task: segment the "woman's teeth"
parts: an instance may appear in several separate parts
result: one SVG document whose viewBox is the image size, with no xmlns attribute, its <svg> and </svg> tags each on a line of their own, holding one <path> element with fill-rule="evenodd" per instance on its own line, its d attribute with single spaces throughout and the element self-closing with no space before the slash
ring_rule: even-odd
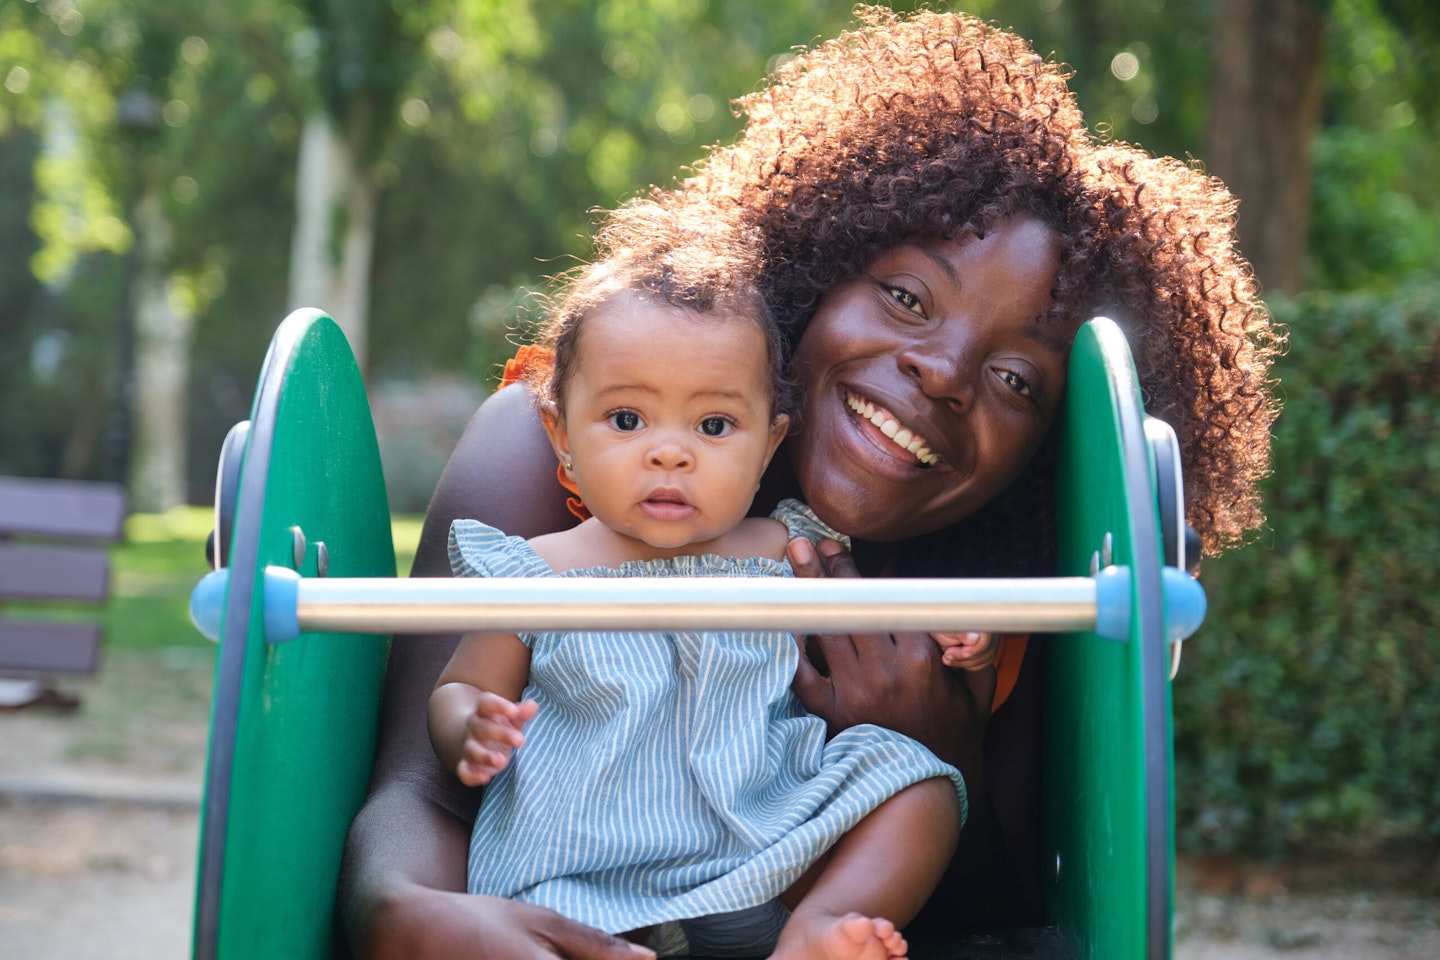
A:
<svg viewBox="0 0 1440 960">
<path fill-rule="evenodd" d="M 915 457 L 920 464 L 927 467 L 935 465 L 940 459 L 931 452 L 924 438 L 901 426 L 889 412 L 867 400 L 847 392 L 846 397 L 846 404 L 849 409 L 874 424 L 882 433 L 899 447 Z"/>
</svg>

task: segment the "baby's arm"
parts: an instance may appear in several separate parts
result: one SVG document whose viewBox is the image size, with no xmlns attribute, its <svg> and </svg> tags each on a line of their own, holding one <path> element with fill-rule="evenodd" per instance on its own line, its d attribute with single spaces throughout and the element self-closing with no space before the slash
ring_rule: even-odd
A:
<svg viewBox="0 0 1440 960">
<path fill-rule="evenodd" d="M 971 632 L 931 634 L 942 650 L 942 662 L 948 667 L 973 671 L 981 670 L 992 665 L 997 657 L 999 646 L 999 637 L 996 633 Z"/>
<path fill-rule="evenodd" d="M 533 701 L 518 702 L 528 677 L 529 651 L 514 634 L 471 634 L 464 637 L 437 681 L 428 703 L 428 723 L 432 744 L 440 761 L 470 787 L 486 784 L 507 764 L 514 749 L 524 745 L 523 725 L 535 716 L 537 707 Z"/>
</svg>

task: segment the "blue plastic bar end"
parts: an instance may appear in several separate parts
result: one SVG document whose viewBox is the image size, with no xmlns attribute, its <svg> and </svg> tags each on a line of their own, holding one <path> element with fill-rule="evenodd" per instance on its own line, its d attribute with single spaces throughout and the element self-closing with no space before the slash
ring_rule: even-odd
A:
<svg viewBox="0 0 1440 960">
<path fill-rule="evenodd" d="M 1093 577 L 1096 589 L 1096 620 L 1095 633 L 1103 638 L 1119 642 L 1127 642 L 1130 634 L 1131 593 L 1130 588 L 1130 569 L 1124 566 L 1111 566 L 1101 570 Z"/>
<path fill-rule="evenodd" d="M 203 635 L 212 641 L 218 642 L 230 572 L 224 568 L 210 572 L 200 580 L 192 591 L 189 604 L 189 611 L 192 622 Z"/>
<path fill-rule="evenodd" d="M 298 617 L 298 589 L 301 578 L 300 574 L 289 568 L 277 566 L 267 566 L 264 571 L 263 620 L 265 638 L 268 643 L 279 644 L 295 639 L 300 633 Z"/>
<path fill-rule="evenodd" d="M 1168 641 L 1184 640 L 1192 635 L 1203 622 L 1207 609 L 1207 598 L 1199 581 L 1182 569 L 1166 566 L 1162 572 L 1165 601 Z"/>
</svg>

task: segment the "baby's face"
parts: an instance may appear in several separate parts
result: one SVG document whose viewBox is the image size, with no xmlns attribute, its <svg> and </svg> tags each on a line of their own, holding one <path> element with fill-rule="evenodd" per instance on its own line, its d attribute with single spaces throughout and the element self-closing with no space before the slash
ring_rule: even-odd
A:
<svg viewBox="0 0 1440 960">
<path fill-rule="evenodd" d="M 705 316 L 621 294 L 584 319 L 578 338 L 575 368 L 565 389 L 564 408 L 552 434 L 559 455 L 573 463 L 573 475 L 587 509 L 607 527 L 662 551 L 685 552 L 734 528 L 747 514 L 765 467 L 784 433 L 785 421 L 773 422 L 765 336 L 750 319 Z"/>
</svg>

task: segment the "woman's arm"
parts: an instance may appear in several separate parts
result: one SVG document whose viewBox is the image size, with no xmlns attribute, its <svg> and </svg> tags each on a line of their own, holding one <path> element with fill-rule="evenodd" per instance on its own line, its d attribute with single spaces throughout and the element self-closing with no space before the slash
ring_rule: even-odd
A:
<svg viewBox="0 0 1440 960">
<path fill-rule="evenodd" d="M 465 894 L 468 841 L 479 792 L 462 786 L 435 758 L 426 729 L 426 703 L 438 675 L 450 657 L 459 638 L 450 634 L 398 638 L 391 646 L 380 713 L 377 750 L 369 793 L 349 832 L 336 905 L 357 957 L 463 957 L 484 944 L 487 957 L 503 960 L 561 956 L 582 960 L 634 958 L 627 943 L 544 910 L 516 903 Z M 449 576 L 448 535 L 452 520 L 469 516 L 525 538 L 557 530 L 574 523 L 564 505 L 565 493 L 555 478 L 555 459 L 527 389 L 515 385 L 495 393 L 476 412 L 445 469 L 426 516 L 411 576 Z"/>
</svg>

